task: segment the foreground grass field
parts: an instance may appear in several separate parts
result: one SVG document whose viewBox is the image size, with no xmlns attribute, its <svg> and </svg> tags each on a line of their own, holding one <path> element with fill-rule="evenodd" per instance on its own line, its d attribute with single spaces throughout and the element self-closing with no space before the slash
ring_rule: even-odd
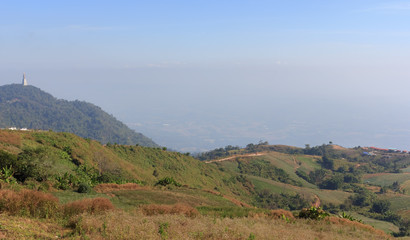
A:
<svg viewBox="0 0 410 240">
<path fill-rule="evenodd" d="M 104 189 L 105 193 L 86 194 L 85 196 L 94 198 L 81 198 L 77 201 L 60 202 L 58 198 L 48 193 L 24 189 L 17 190 L 7 189 L 0 189 L 0 239 L 301 239 L 390 239 L 389 235 L 382 231 L 361 223 L 337 217 L 327 217 L 323 219 L 303 219 L 295 218 L 291 212 L 283 210 L 274 210 L 239 207 L 224 197 L 205 192 L 195 198 L 194 191 L 187 189 L 173 192 L 168 190 L 156 189 L 143 189 L 135 190 L 127 189 L 112 191 L 115 185 L 106 185 L 95 188 L 99 190 Z M 146 197 L 150 196 L 162 204 L 143 204 L 144 201 L 138 201 L 131 207 L 127 205 L 131 199 L 136 199 L 139 194 Z M 58 194 L 66 200 L 79 198 L 79 196 L 66 193 Z M 110 202 L 109 197 L 113 199 L 127 197 L 128 201 L 116 202 L 117 207 Z M 122 188 L 129 188 L 133 186 L 127 185 Z"/>
<path fill-rule="evenodd" d="M 188 217 L 181 214 L 165 214 L 148 216 L 139 211 L 129 212 L 115 210 L 93 215 L 89 214 L 78 215 L 70 220 L 69 226 L 63 226 L 51 220 L 32 219 L 0 214 L 0 238 L 5 239 L 390 239 L 388 235 L 367 225 L 343 219 L 330 218 L 319 221 L 297 219 L 288 221 L 280 219 L 275 219 L 265 216 L 258 216 L 243 218 L 219 218 L 203 216 Z"/>
</svg>

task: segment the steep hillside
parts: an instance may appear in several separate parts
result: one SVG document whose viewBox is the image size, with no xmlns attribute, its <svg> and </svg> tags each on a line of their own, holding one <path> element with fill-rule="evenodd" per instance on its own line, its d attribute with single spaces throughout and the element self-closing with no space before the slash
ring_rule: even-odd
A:
<svg viewBox="0 0 410 240">
<path fill-rule="evenodd" d="M 153 147 L 157 146 L 153 141 L 140 133 L 137 133 L 95 105 L 81 101 L 69 101 L 57 99 L 51 95 L 33 86 L 24 86 L 17 84 L 0 86 L 0 128 L 16 127 L 21 128 L 51 130 L 62 132 L 70 132 L 85 138 L 89 138 L 97 140 L 103 143 L 109 142 L 114 143 L 134 145 L 136 144 Z"/>
<path fill-rule="evenodd" d="M 50 182 L 53 186 L 63 189 L 76 188 L 81 182 L 93 186 L 100 183 L 112 183 L 137 182 L 152 186 L 160 180 L 167 177 L 172 178 L 179 184 L 192 188 L 216 192 L 249 200 L 248 192 L 241 182 L 236 181 L 236 175 L 221 172 L 214 166 L 199 161 L 187 155 L 175 152 L 170 152 L 160 148 L 153 148 L 138 146 L 131 146 L 112 144 L 102 145 L 96 141 L 82 138 L 70 133 L 60 133 L 49 131 L 22 131 L 0 130 L 0 167 L 12 168 L 15 178 L 22 183 L 34 180 L 38 182 Z"/>
</svg>

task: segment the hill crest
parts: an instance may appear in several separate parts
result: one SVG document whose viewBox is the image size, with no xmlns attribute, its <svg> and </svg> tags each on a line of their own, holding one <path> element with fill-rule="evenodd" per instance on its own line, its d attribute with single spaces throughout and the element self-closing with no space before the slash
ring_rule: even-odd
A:
<svg viewBox="0 0 410 240">
<path fill-rule="evenodd" d="M 70 101 L 58 99 L 36 87 L 32 86 L 24 86 L 20 84 L 5 85 L 0 87 L 0 128 L 7 128 L 12 127 L 33 129 L 52 130 L 60 132 L 70 132 L 85 138 L 89 138 L 97 140 L 103 143 L 115 143 L 133 145 L 138 144 L 143 146 L 156 147 L 158 145 L 150 139 L 142 134 L 134 131 L 111 115 L 107 113 L 97 106 L 88 102 L 76 100 Z"/>
</svg>

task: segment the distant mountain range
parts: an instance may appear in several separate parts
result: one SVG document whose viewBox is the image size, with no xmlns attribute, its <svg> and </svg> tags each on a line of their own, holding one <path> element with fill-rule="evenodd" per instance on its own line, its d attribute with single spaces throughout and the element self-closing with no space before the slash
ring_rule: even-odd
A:
<svg viewBox="0 0 410 240">
<path fill-rule="evenodd" d="M 150 147 L 157 147 L 158 145 L 150 139 L 142 134 L 134 131 L 111 115 L 102 110 L 101 108 L 90 103 L 82 101 L 70 101 L 58 99 L 36 87 L 32 86 L 24 86 L 20 84 L 12 84 L 0 87 L 0 128 L 7 128 L 12 127 L 34 129 L 51 130 L 61 132 L 70 132 L 85 138 L 89 138 L 97 140 L 103 143 L 115 143 L 129 145 L 133 145 L 137 144 Z"/>
</svg>

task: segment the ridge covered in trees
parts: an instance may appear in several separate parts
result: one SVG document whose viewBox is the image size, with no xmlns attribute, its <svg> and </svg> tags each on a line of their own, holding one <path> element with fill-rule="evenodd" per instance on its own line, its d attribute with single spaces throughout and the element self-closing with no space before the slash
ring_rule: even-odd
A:
<svg viewBox="0 0 410 240">
<path fill-rule="evenodd" d="M 0 128 L 7 128 L 12 127 L 33 129 L 50 130 L 61 132 L 70 132 L 82 137 L 94 139 L 103 143 L 114 143 L 132 145 L 138 144 L 143 146 L 154 147 L 159 146 L 150 139 L 142 134 L 134 131 L 111 115 L 102 110 L 101 108 L 90 103 L 82 101 L 69 101 L 58 99 L 36 87 L 32 86 L 23 86 L 19 84 L 0 86 Z"/>
</svg>

